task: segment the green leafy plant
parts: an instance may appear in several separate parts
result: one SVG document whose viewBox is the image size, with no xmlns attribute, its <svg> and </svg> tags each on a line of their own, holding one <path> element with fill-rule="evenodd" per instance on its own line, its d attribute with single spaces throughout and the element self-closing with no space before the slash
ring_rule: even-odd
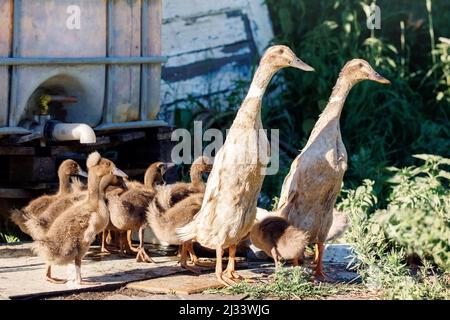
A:
<svg viewBox="0 0 450 320">
<path fill-rule="evenodd" d="M 448 299 L 450 295 L 448 283 L 449 243 L 449 192 L 448 184 L 449 172 L 441 168 L 448 165 L 450 160 L 438 156 L 426 155 L 419 155 L 415 157 L 426 161 L 421 167 L 410 167 L 403 169 L 389 168 L 395 174 L 389 181 L 392 185 L 386 208 L 379 207 L 374 191 L 374 181 L 364 180 L 363 184 L 355 189 L 344 190 L 342 198 L 337 208 L 347 213 L 351 221 L 351 227 L 345 238 L 354 247 L 355 267 L 368 287 L 382 292 L 384 297 L 390 299 Z M 422 265 L 416 273 L 406 264 L 408 254 L 417 254 L 421 259 Z"/>
</svg>

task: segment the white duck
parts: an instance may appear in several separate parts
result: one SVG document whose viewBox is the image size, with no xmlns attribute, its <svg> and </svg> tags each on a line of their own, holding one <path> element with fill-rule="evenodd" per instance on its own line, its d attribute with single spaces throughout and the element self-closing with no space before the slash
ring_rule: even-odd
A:
<svg viewBox="0 0 450 320">
<path fill-rule="evenodd" d="M 216 250 L 216 275 L 219 281 L 228 286 L 240 278 L 235 272 L 235 261 L 236 245 L 249 233 L 255 219 L 257 199 L 263 182 L 266 165 L 260 158 L 268 154 L 261 154 L 261 150 L 267 153 L 269 149 L 267 138 L 263 130 L 261 115 L 262 98 L 269 82 L 274 74 L 281 69 L 287 67 L 294 67 L 307 71 L 314 70 L 302 61 L 286 46 L 271 46 L 264 54 L 257 69 L 248 93 L 240 108 L 227 136 L 225 143 L 218 152 L 207 183 L 205 194 L 201 209 L 192 222 L 176 231 L 182 241 L 194 240 L 205 246 Z M 229 262 L 224 276 L 222 269 L 222 256 L 225 248 L 229 248 Z"/>
<path fill-rule="evenodd" d="M 285 217 L 295 226 L 301 230 L 308 233 L 310 237 L 309 242 L 316 244 L 315 275 L 321 278 L 325 276 L 322 270 L 323 245 L 328 235 L 333 218 L 333 209 L 340 190 L 344 174 L 347 168 L 347 153 L 342 140 L 339 121 L 346 97 L 353 86 L 362 80 L 370 80 L 385 84 L 390 84 L 388 80 L 379 75 L 365 60 L 355 59 L 347 63 L 342 70 L 326 107 L 320 116 L 313 130 L 305 147 L 292 163 L 290 170 L 284 181 L 277 210 L 281 216 Z"/>
</svg>

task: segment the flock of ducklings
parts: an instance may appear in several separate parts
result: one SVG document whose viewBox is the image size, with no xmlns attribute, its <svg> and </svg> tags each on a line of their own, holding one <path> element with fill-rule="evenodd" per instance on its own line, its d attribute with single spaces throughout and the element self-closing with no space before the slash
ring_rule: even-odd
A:
<svg viewBox="0 0 450 320">
<path fill-rule="evenodd" d="M 353 86 L 364 79 L 387 84 L 388 80 L 379 75 L 367 62 L 361 59 L 351 60 L 343 67 L 326 107 L 320 116 L 307 143 L 292 164 L 283 184 L 278 205 L 274 213 L 257 208 L 257 200 L 264 179 L 266 166 L 260 159 L 259 150 L 269 150 L 267 138 L 262 132 L 261 109 L 263 95 L 273 75 L 282 68 L 292 67 L 307 71 L 315 70 L 298 58 L 288 47 L 277 45 L 269 48 L 262 57 L 248 93 L 237 114 L 224 144 L 215 157 L 214 164 L 206 156 L 196 159 L 190 169 L 191 183 L 164 184 L 164 174 L 170 165 L 160 162 L 150 165 L 145 174 L 144 183 L 128 180 L 126 174 L 116 167 L 114 163 L 95 152 L 89 155 L 86 163 L 88 170 L 87 175 L 74 160 L 65 160 L 60 166 L 58 172 L 60 184 L 57 194 L 40 196 L 22 209 L 12 212 L 11 218 L 26 233 L 33 237 L 37 253 L 47 261 L 46 279 L 53 283 L 63 283 L 67 280 L 52 277 L 51 265 L 62 265 L 74 262 L 76 267 L 76 282 L 83 285 L 80 268 L 82 260 L 98 234 L 102 233 L 102 251 L 107 251 L 106 238 L 107 231 L 115 231 L 119 244 L 119 253 L 136 252 L 138 261 L 153 262 L 144 247 L 143 234 L 145 228 L 150 227 L 159 241 L 180 246 L 180 266 L 195 272 L 200 272 L 194 265 L 201 265 L 193 249 L 193 241 L 216 251 L 216 278 L 227 287 L 243 279 L 235 270 L 237 244 L 249 237 L 252 243 L 274 259 L 277 268 L 281 260 L 291 260 L 294 266 L 302 262 L 307 244 L 315 244 L 315 277 L 326 278 L 322 268 L 322 260 L 325 242 L 341 234 L 347 225 L 346 216 L 333 210 L 347 165 L 347 154 L 341 136 L 339 121 L 346 97 Z M 139 246 L 135 249 L 131 243 L 131 230 L 139 232 Z M 70 177 L 77 175 L 87 176 L 87 187 L 77 180 L 71 182 Z M 224 249 L 229 249 L 228 265 L 223 272 L 222 261 Z M 206 183 L 201 179 L 204 172 L 211 172 Z M 189 256 L 193 265 L 188 265 Z"/>
</svg>

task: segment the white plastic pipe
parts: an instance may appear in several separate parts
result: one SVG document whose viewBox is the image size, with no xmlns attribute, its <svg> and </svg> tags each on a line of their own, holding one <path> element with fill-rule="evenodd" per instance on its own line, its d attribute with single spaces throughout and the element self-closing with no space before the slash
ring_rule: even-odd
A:
<svg viewBox="0 0 450 320">
<path fill-rule="evenodd" d="M 91 144 L 96 142 L 96 136 L 94 131 L 89 125 L 80 123 L 57 123 L 53 129 L 52 136 L 55 140 L 60 141 L 71 141 L 78 140 L 82 144 Z"/>
</svg>

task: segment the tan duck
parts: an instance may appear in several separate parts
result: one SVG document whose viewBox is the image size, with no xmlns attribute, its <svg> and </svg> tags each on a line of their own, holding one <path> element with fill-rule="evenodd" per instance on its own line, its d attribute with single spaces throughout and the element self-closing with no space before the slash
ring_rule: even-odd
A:
<svg viewBox="0 0 450 320">
<path fill-rule="evenodd" d="M 79 284 L 86 284 L 81 277 L 81 261 L 98 233 L 105 229 L 109 221 L 109 212 L 106 206 L 105 199 L 105 193 L 106 189 L 113 178 L 101 181 L 103 177 L 113 175 L 121 177 L 126 177 L 125 173 L 118 169 L 111 161 L 101 157 L 98 152 L 91 153 L 87 159 L 88 175 L 88 197 L 84 200 L 69 208 L 56 218 L 49 228 L 48 232 L 35 239 L 35 248 L 37 252 L 47 263 L 46 279 L 51 282 L 56 283 L 63 283 L 67 281 L 51 277 L 51 265 L 64 265 L 74 261 L 76 269 L 76 282 Z"/>
<path fill-rule="evenodd" d="M 87 175 L 75 161 L 70 159 L 62 161 L 58 169 L 59 187 L 57 193 L 50 195 L 43 195 L 33 200 L 25 207 L 20 210 L 13 210 L 11 214 L 11 220 L 18 225 L 23 232 L 30 235 L 28 228 L 26 227 L 26 223 L 29 219 L 40 216 L 54 201 L 71 193 L 72 190 L 70 178 L 77 175 L 87 177 Z"/>
<path fill-rule="evenodd" d="M 157 239 L 171 245 L 181 245 L 180 256 L 180 265 L 184 268 L 197 273 L 196 269 L 192 268 L 187 265 L 187 254 L 189 253 L 194 264 L 197 264 L 197 257 L 195 254 L 191 241 L 182 241 L 177 237 L 176 230 L 192 221 L 193 217 L 197 214 L 201 207 L 203 199 L 203 193 L 195 193 L 178 202 L 172 207 L 165 211 L 158 210 L 157 207 L 150 205 L 147 214 L 147 221 Z"/>
<path fill-rule="evenodd" d="M 119 195 L 112 195 L 107 197 L 108 203 L 108 208 L 110 212 L 110 224 L 107 229 L 124 231 L 135 230 L 139 232 L 139 247 L 136 249 L 131 247 L 132 250 L 137 252 L 136 260 L 139 261 L 151 262 L 152 260 L 145 250 L 144 243 L 144 229 L 147 223 L 146 212 L 148 206 L 150 202 L 154 197 L 156 193 L 154 188 L 156 184 L 164 182 L 163 177 L 166 170 L 166 165 L 161 162 L 157 162 L 149 166 L 146 172 L 145 186 L 134 181 L 132 184 L 127 184 L 128 190 Z M 121 241 L 123 241 L 123 237 L 120 237 Z"/>
<path fill-rule="evenodd" d="M 326 107 L 320 116 L 312 132 L 306 145 L 300 154 L 293 162 L 283 184 L 278 207 L 279 213 L 295 226 L 303 231 L 308 233 L 310 237 L 310 242 L 316 244 L 316 263 L 315 274 L 319 277 L 323 277 L 322 265 L 323 245 L 332 224 L 334 204 L 341 188 L 343 177 L 347 167 L 347 153 L 341 137 L 339 119 L 347 96 L 352 87 L 359 82 L 365 80 L 370 80 L 385 84 L 389 84 L 388 80 L 379 75 L 365 60 L 355 59 L 347 63 L 342 70 Z"/>
<path fill-rule="evenodd" d="M 184 241 L 195 240 L 203 246 L 216 250 L 216 276 L 221 283 L 228 285 L 235 283 L 240 278 L 235 271 L 235 262 L 236 246 L 250 231 L 255 219 L 257 199 L 260 192 L 267 163 L 260 158 L 268 156 L 269 144 L 263 129 L 261 117 L 261 110 L 262 98 L 273 75 L 282 68 L 293 67 L 308 71 L 314 70 L 302 61 L 286 46 L 273 46 L 268 49 L 263 56 L 257 69 L 248 93 L 242 104 L 230 129 L 224 144 L 217 154 L 206 188 L 205 195 L 201 209 L 192 222 L 182 228 L 178 229 L 179 238 Z M 226 272 L 222 272 L 222 257 L 225 248 L 229 248 L 229 259 Z M 262 150 L 267 154 L 258 154 Z"/>
<path fill-rule="evenodd" d="M 260 221 L 255 223 L 250 233 L 250 238 L 252 243 L 274 259 L 276 268 L 280 267 L 280 260 L 292 260 L 293 266 L 298 266 L 300 261 L 302 261 L 304 257 L 304 252 L 308 242 L 308 235 L 293 226 L 284 218 L 276 216 L 269 216 L 264 218 Z"/>
</svg>

